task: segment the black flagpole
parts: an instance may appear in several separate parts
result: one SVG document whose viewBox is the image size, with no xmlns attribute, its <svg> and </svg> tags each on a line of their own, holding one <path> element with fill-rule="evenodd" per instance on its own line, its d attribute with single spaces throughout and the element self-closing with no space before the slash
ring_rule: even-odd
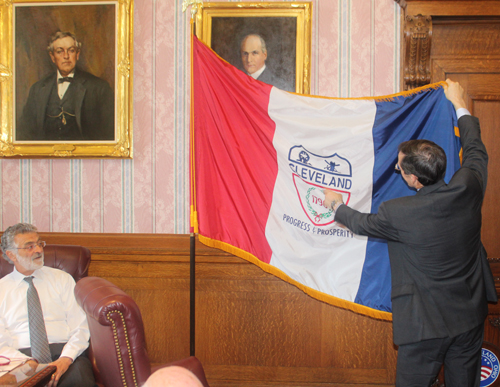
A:
<svg viewBox="0 0 500 387">
<path fill-rule="evenodd" d="M 191 207 L 191 215 L 193 231 L 190 235 L 190 356 L 195 356 L 195 234 L 198 230 L 195 224 L 197 220 L 193 218 L 196 216 L 193 212 L 194 208 L 193 204 Z M 193 54 L 194 46 L 193 48 L 195 30 L 194 29 L 193 14 L 190 21 L 191 25 L 191 116 L 191 120 L 194 120 L 193 113 L 194 109 L 193 86 Z M 194 169 L 194 134 L 191 129 L 191 137 L 192 144 L 190 149 L 192 153 L 191 158 L 191 164 Z M 194 192 L 193 181 L 191 181 L 192 197 L 193 199 Z M 191 122 L 191 128 L 193 128 L 194 122 Z M 192 177 L 194 180 L 193 171 L 192 173 Z M 195 5 L 191 5 L 192 8 Z"/>
<path fill-rule="evenodd" d="M 195 234 L 191 232 L 190 237 L 190 356 L 195 356 Z"/>
</svg>

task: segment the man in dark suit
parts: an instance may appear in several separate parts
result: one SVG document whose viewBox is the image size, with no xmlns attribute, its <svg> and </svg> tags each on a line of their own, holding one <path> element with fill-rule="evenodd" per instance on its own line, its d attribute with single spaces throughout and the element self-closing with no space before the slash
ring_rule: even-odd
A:
<svg viewBox="0 0 500 387">
<path fill-rule="evenodd" d="M 71 32 L 59 32 L 52 36 L 48 48 L 50 56 L 57 69 L 55 73 L 50 74 L 33 85 L 30 90 L 27 102 L 24 108 L 16 129 L 16 141 L 114 141 L 114 95 L 113 91 L 107 82 L 91 74 L 76 68 L 76 64 L 79 58 L 81 44 Z"/>
<path fill-rule="evenodd" d="M 240 52 L 243 66 L 247 74 L 258 80 L 284 90 L 288 90 L 286 83 L 274 74 L 265 64 L 267 57 L 267 49 L 265 41 L 260 35 L 255 34 L 251 34 L 244 37 L 240 46 Z"/>
<path fill-rule="evenodd" d="M 336 210 L 335 221 L 347 226 L 354 233 L 387 240 L 392 274 L 392 302 L 394 343 L 399 346 L 396 382 L 396 386 L 430 386 L 444 362 L 446 385 L 456 387 L 479 386 L 484 323 L 488 310 L 487 301 L 497 301 L 493 278 L 481 240 L 481 208 L 487 181 L 487 152 L 481 140 L 478 120 L 467 111 L 462 86 L 447 79 L 445 94 L 457 110 L 458 123 L 463 151 L 463 164 L 447 185 L 443 180 L 446 169 L 446 155 L 441 147 L 428 140 L 412 140 L 400 144 L 396 167 L 409 187 L 418 191 L 416 195 L 390 200 L 381 204 L 377 214 L 363 214 L 343 204 L 342 195 L 330 190 L 325 191 L 325 206 Z"/>
</svg>

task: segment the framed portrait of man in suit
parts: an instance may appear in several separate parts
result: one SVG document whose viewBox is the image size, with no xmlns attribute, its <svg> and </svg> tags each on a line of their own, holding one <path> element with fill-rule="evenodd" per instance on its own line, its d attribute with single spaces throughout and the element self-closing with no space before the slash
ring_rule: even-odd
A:
<svg viewBox="0 0 500 387">
<path fill-rule="evenodd" d="M 30 3 L 14 0 L 8 9 L 7 3 L 0 5 L 2 17 L 1 62 L 5 69 L 0 87 L 2 103 L 0 157 L 93 157 L 132 158 L 132 26 L 133 2 L 105 1 L 85 1 L 68 3 L 35 1 Z"/>
<path fill-rule="evenodd" d="M 218 3 L 198 3 L 196 17 L 196 34 L 198 38 L 210 47 L 220 56 L 228 62 L 255 79 L 265 82 L 283 90 L 306 94 L 310 93 L 310 71 L 312 2 L 270 2 L 248 3 Z"/>
</svg>

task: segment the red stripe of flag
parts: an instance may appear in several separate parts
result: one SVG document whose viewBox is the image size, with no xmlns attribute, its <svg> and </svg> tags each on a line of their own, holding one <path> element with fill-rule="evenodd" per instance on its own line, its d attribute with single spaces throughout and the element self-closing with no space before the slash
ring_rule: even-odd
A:
<svg viewBox="0 0 500 387">
<path fill-rule="evenodd" d="M 195 37 L 193 60 L 196 188 L 197 208 L 200 234 L 208 238 L 221 241 L 249 252 L 262 261 L 268 263 L 271 257 L 271 250 L 265 236 L 265 228 L 271 204 L 273 191 L 278 169 L 275 150 L 272 143 L 275 130 L 275 124 L 268 115 L 269 96 L 272 86 L 257 81 L 222 60 L 211 50 Z"/>
</svg>

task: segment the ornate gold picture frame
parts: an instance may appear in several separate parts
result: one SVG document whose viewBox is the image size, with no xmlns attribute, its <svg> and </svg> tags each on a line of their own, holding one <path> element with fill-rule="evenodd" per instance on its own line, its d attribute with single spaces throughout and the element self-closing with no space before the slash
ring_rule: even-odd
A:
<svg viewBox="0 0 500 387">
<path fill-rule="evenodd" d="M 0 157 L 17 158 L 132 158 L 132 116 L 133 18 L 133 0 L 107 1 L 80 0 L 71 2 L 27 0 L 0 1 L 0 110 Z M 61 84 L 68 85 L 61 89 Z"/>
<path fill-rule="evenodd" d="M 243 45 L 248 36 L 258 36 L 265 47 L 265 71 L 272 73 L 272 79 L 278 83 L 257 78 L 285 90 L 306 94 L 310 93 L 310 72 L 312 13 L 312 2 L 260 2 L 256 3 L 244 2 L 206 2 L 197 5 L 196 22 L 196 34 L 199 39 L 209 46 L 221 57 L 241 70 L 251 73 L 244 61 L 243 54 L 251 49 Z"/>
</svg>

